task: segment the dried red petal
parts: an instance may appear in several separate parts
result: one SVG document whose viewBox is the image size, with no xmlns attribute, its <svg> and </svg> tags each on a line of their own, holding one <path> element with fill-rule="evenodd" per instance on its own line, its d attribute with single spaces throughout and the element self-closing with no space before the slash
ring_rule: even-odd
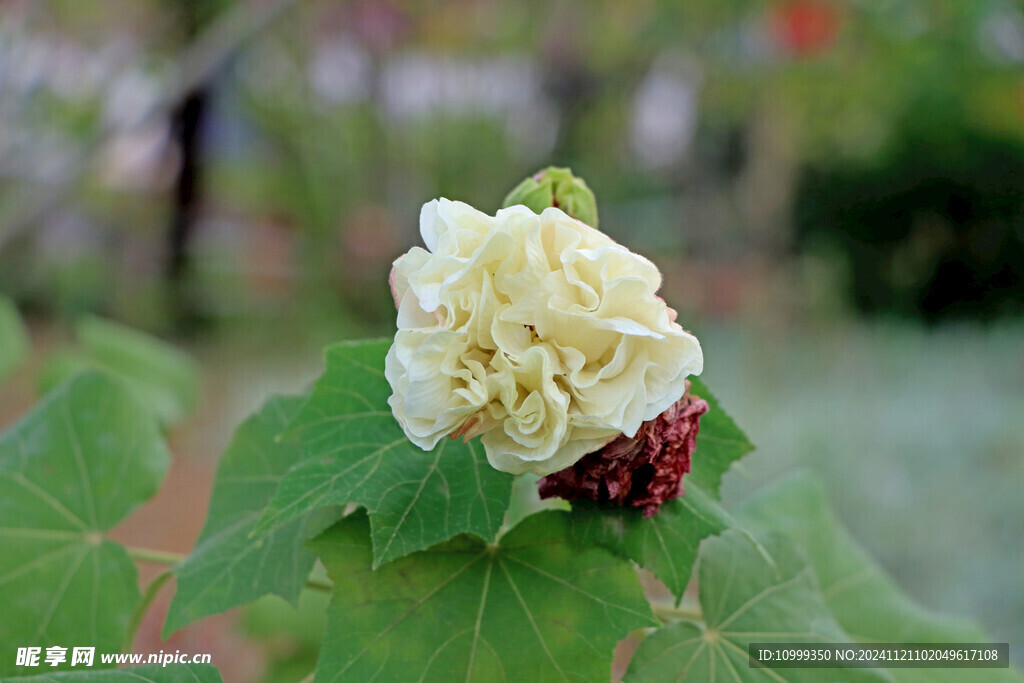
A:
<svg viewBox="0 0 1024 683">
<path fill-rule="evenodd" d="M 600 449 L 583 457 L 572 466 L 542 478 L 538 483 L 541 498 L 558 497 L 571 500 L 582 498 L 613 505 L 641 507 L 645 518 L 655 514 L 663 503 L 683 494 L 683 475 L 690 471 L 691 457 L 695 449 L 700 417 L 708 410 L 708 404 L 701 398 L 689 394 L 689 381 L 683 397 L 654 419 L 644 422 L 634 437 L 620 435 Z"/>
</svg>

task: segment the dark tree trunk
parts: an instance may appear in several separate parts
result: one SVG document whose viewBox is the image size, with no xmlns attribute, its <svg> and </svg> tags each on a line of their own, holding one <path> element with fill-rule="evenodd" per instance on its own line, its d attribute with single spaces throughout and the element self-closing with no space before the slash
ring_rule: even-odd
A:
<svg viewBox="0 0 1024 683">
<path fill-rule="evenodd" d="M 172 121 L 172 134 L 181 154 L 181 162 L 174 190 L 174 201 L 169 230 L 166 274 L 170 298 L 172 321 L 177 328 L 188 327 L 197 322 L 199 316 L 187 286 L 189 270 L 189 243 L 195 232 L 202 200 L 203 176 L 203 154 L 202 131 L 209 104 L 208 86 L 202 86 L 189 93 L 174 111 Z"/>
</svg>

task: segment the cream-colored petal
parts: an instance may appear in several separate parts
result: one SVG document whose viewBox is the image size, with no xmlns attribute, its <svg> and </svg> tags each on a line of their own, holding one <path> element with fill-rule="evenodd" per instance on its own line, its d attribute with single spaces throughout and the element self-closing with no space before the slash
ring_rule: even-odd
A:
<svg viewBox="0 0 1024 683">
<path fill-rule="evenodd" d="M 440 199 L 423 206 L 420 225 L 427 250 L 416 248 L 396 261 L 391 282 L 399 308 L 398 329 L 385 372 L 394 392 L 388 403 L 412 442 L 429 449 L 443 436 L 480 434 L 491 465 L 506 471 L 547 474 L 566 467 L 623 432 L 630 434 L 677 400 L 685 390 L 685 378 L 702 370 L 703 358 L 698 341 L 680 327 L 656 293 L 662 278 L 653 264 L 554 207 L 536 215 L 524 207 L 505 208 L 493 218 L 463 203 Z"/>
</svg>

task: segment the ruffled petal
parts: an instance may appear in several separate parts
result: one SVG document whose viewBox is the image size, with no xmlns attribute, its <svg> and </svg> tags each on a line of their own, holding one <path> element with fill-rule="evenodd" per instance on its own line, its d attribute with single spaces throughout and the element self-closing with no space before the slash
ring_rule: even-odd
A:
<svg viewBox="0 0 1024 683">
<path fill-rule="evenodd" d="M 699 373 L 704 361 L 698 340 L 675 323 L 675 315 L 656 294 L 662 278 L 653 264 L 554 207 L 538 215 L 523 207 L 509 207 L 491 217 L 461 202 L 439 199 L 426 204 L 420 214 L 420 229 L 427 249 L 415 248 L 397 260 L 390 281 L 398 308 L 398 329 L 385 371 L 393 390 L 390 406 L 412 442 L 429 449 L 442 437 L 480 435 L 490 463 L 502 471 L 547 474 L 562 470 L 620 435 L 635 436 L 643 423 L 661 414 L 683 396 L 686 376 Z"/>
</svg>

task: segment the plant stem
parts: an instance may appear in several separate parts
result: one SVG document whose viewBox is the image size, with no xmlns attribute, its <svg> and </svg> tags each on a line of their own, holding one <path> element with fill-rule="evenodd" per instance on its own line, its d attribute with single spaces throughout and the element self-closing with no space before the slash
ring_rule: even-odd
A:
<svg viewBox="0 0 1024 683">
<path fill-rule="evenodd" d="M 150 606 L 162 587 L 173 575 L 173 571 L 169 569 L 159 575 L 150 583 L 136 608 L 133 612 L 128 630 L 127 629 L 126 638 L 122 646 L 121 652 L 126 653 L 130 652 L 139 628 L 144 617 Z"/>
<path fill-rule="evenodd" d="M 664 621 L 677 620 L 684 620 L 699 621 L 703 619 L 703 614 L 699 607 L 676 606 L 657 603 L 652 603 L 652 609 L 656 616 Z"/>
<path fill-rule="evenodd" d="M 177 553 L 143 548 L 127 547 L 128 554 L 134 559 L 138 561 L 157 564 L 176 565 L 185 559 L 186 555 Z"/>
<path fill-rule="evenodd" d="M 177 553 L 143 548 L 127 547 L 128 554 L 134 559 L 138 561 L 157 564 L 176 565 L 185 559 L 186 555 Z"/>
<path fill-rule="evenodd" d="M 130 557 L 138 561 L 166 565 L 176 565 L 185 559 L 187 555 L 165 551 L 128 546 L 126 549 Z M 310 577 L 306 582 L 306 588 L 330 593 L 333 589 L 333 582 Z"/>
<path fill-rule="evenodd" d="M 331 593 L 333 590 L 333 583 L 326 580 L 311 577 L 307 579 L 305 586 L 308 589 Z"/>
</svg>

